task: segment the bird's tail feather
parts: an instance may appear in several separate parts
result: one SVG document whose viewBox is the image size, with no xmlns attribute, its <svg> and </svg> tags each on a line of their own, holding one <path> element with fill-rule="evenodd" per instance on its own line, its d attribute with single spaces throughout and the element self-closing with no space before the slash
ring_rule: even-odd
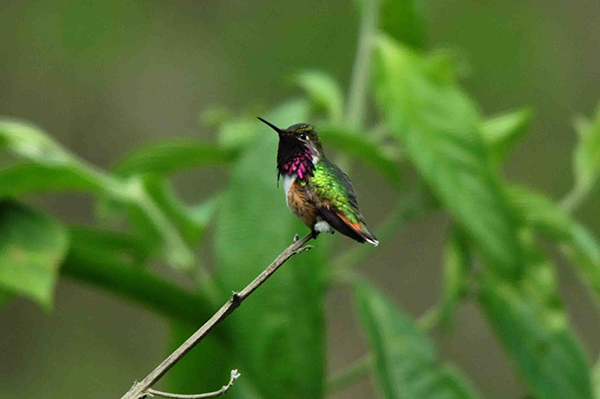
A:
<svg viewBox="0 0 600 399">
<path fill-rule="evenodd" d="M 327 210 L 322 210 L 321 213 L 331 226 L 343 234 L 362 243 L 367 242 L 375 246 L 376 246 L 380 243 L 375 236 L 366 225 L 364 222 L 352 222 L 344 215 L 329 208 L 324 208 Z"/>
</svg>

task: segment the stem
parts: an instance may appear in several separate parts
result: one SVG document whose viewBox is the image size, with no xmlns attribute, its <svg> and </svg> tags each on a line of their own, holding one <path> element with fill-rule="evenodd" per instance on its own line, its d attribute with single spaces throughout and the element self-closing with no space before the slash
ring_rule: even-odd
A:
<svg viewBox="0 0 600 399">
<path fill-rule="evenodd" d="M 277 257 L 256 279 L 249 284 L 239 293 L 234 293 L 228 301 L 198 330 L 170 355 L 157 367 L 140 382 L 135 384 L 121 399 L 142 399 L 148 395 L 148 389 L 158 381 L 165 374 L 184 356 L 197 344 L 201 341 L 219 324 L 237 308 L 251 294 L 259 287 L 285 263 L 288 259 L 294 255 L 313 248 L 312 246 L 303 246 L 313 238 L 312 232 L 301 239 L 296 240 Z"/>
<path fill-rule="evenodd" d="M 144 187 L 142 180 L 138 178 L 131 178 L 127 180 L 113 176 L 101 169 L 74 155 L 64 150 L 75 173 L 112 197 L 125 204 L 136 206 L 141 210 L 163 239 L 168 250 L 169 261 L 173 264 L 184 269 L 193 264 L 195 254 L 190 250 L 178 231 L 148 194 Z"/>
<path fill-rule="evenodd" d="M 145 189 L 141 180 L 133 182 L 135 188 L 129 190 L 132 194 L 126 195 L 123 199 L 133 198 L 128 202 L 136 205 L 140 208 L 163 237 L 167 250 L 167 256 L 170 263 L 184 269 L 188 269 L 193 263 L 194 259 L 194 255 L 185 242 L 176 228 L 171 223 L 154 201 L 150 198 Z"/>
<path fill-rule="evenodd" d="M 327 380 L 326 385 L 325 393 L 330 394 L 347 387 L 365 377 L 372 369 L 374 365 L 374 356 L 370 353 L 361 358 L 340 371 L 336 373 Z"/>
<path fill-rule="evenodd" d="M 200 295 L 187 292 L 140 268 L 125 264 L 121 261 L 109 258 L 104 254 L 91 251 L 83 251 L 73 247 L 60 269 L 61 274 L 70 278 L 97 286 L 131 300 L 142 305 L 147 308 L 172 319 L 179 319 L 186 322 L 200 322 L 209 317 L 214 308 L 208 299 Z"/>
<path fill-rule="evenodd" d="M 371 53 L 375 36 L 377 31 L 379 8 L 379 0 L 365 0 L 364 5 L 365 9 L 362 13 L 361 23 L 356 55 L 354 63 L 349 92 L 349 101 L 346 116 L 349 126 L 355 129 L 359 130 L 363 128 L 369 80 L 371 60 Z"/>
</svg>

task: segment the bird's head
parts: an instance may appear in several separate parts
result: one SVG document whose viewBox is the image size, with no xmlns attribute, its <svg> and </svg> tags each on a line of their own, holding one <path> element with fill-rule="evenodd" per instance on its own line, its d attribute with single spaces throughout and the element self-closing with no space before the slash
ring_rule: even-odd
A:
<svg viewBox="0 0 600 399">
<path fill-rule="evenodd" d="M 297 149 L 307 149 L 311 151 L 311 153 L 317 156 L 322 156 L 323 151 L 320 138 L 312 125 L 304 123 L 295 124 L 285 129 L 281 129 L 269 122 L 259 117 L 258 119 L 269 126 L 278 133 L 280 141 L 279 147 L 281 152 L 282 151 L 286 153 L 293 152 Z"/>
</svg>

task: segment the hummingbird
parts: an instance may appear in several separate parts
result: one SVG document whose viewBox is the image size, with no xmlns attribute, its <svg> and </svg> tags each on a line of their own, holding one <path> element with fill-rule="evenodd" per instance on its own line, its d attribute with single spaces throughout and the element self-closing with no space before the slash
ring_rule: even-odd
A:
<svg viewBox="0 0 600 399">
<path fill-rule="evenodd" d="M 257 118 L 279 134 L 279 142 L 277 156 L 277 183 L 283 176 L 283 186 L 287 205 L 295 216 L 299 218 L 311 231 L 315 238 L 321 233 L 328 232 L 333 233 L 337 231 L 361 243 L 367 242 L 375 246 L 379 243 L 377 239 L 367 226 L 364 218 L 360 212 L 356 193 L 347 175 L 336 165 L 325 157 L 321 141 L 313 126 L 305 123 L 295 124 L 285 129 L 281 129 L 262 118 Z"/>
</svg>

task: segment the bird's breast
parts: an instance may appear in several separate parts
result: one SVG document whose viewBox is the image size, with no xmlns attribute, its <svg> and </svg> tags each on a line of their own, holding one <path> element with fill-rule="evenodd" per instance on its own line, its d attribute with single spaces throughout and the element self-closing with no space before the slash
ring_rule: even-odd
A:
<svg viewBox="0 0 600 399">
<path fill-rule="evenodd" d="M 286 203 L 288 207 L 294 215 L 301 219 L 304 224 L 312 228 L 312 227 L 316 221 L 317 210 L 314 204 L 310 199 L 301 179 L 297 179 L 293 174 L 289 176 L 284 176 L 283 185 L 286 197 Z"/>
<path fill-rule="evenodd" d="M 283 187 L 286 199 L 286 204 L 290 207 L 289 197 L 290 193 L 290 190 L 293 184 L 298 176 L 297 174 L 293 174 L 291 175 L 284 175 L 283 178 Z"/>
</svg>

